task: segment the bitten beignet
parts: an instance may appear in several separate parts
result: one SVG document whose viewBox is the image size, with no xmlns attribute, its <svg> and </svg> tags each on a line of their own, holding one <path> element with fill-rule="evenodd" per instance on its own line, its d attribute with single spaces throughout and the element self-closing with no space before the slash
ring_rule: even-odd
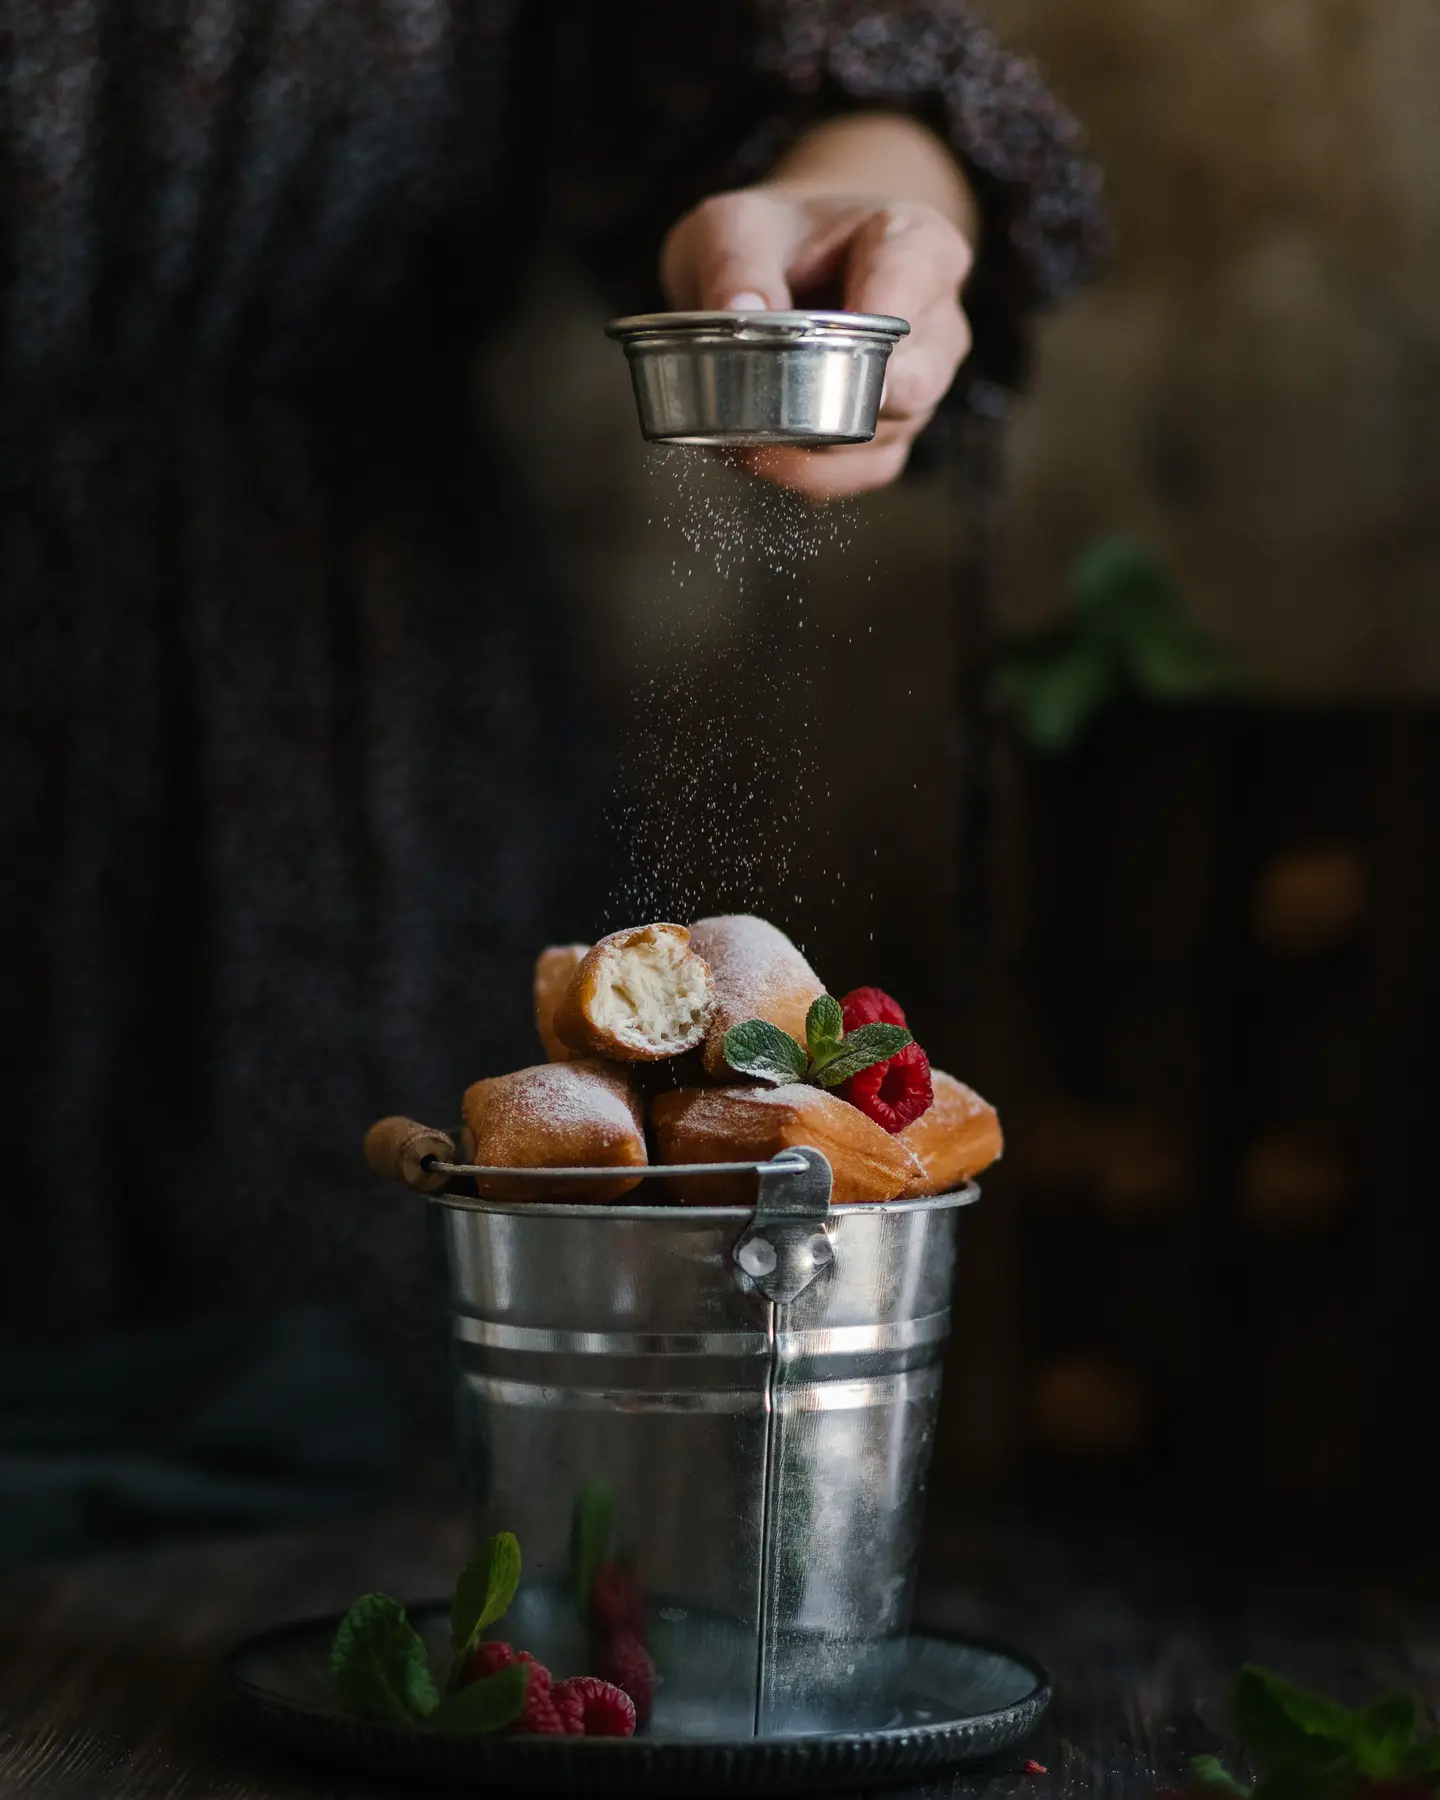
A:
<svg viewBox="0 0 1440 1800">
<path fill-rule="evenodd" d="M 834 1094 L 805 1084 L 688 1090 L 658 1095 L 652 1103 L 651 1118 L 661 1159 L 669 1164 L 767 1160 L 788 1147 L 809 1146 L 821 1151 L 831 1163 L 834 1180 L 832 1200 L 837 1204 L 883 1201 L 914 1193 L 924 1174 L 919 1161 L 905 1145 Z M 745 1204 L 754 1201 L 754 1179 L 743 1176 L 669 1178 L 670 1191 L 681 1201 L 703 1205 Z"/>
<path fill-rule="evenodd" d="M 996 1110 L 972 1090 L 944 1071 L 932 1069 L 933 1105 L 898 1133 L 897 1141 L 914 1153 L 925 1171 L 919 1194 L 934 1195 L 953 1191 L 994 1162 L 1003 1152 L 1003 1139 Z"/>
<path fill-rule="evenodd" d="M 475 1083 L 465 1092 L 461 1111 L 474 1141 L 477 1163 L 514 1168 L 596 1167 L 633 1168 L 648 1165 L 640 1101 L 628 1071 L 593 1060 L 580 1060 L 539 1065 Z M 601 1202 L 618 1199 L 638 1185 L 637 1179 L 529 1181 L 479 1176 L 475 1183 L 481 1198 L 522 1200 L 565 1199 Z"/>
<path fill-rule="evenodd" d="M 615 932 L 600 940 L 583 958 L 554 1018 L 554 1028 L 561 1040 L 577 1053 L 628 1061 L 656 1061 L 687 1052 L 702 1043 L 714 1014 L 715 1001 L 711 973 L 705 961 L 691 949 L 691 934 L 682 924 L 654 923 Z"/>
<path fill-rule="evenodd" d="M 765 1019 L 791 1035 L 803 1049 L 806 1044 L 805 1019 L 811 1003 L 826 991 L 802 954 L 785 934 L 763 919 L 748 915 L 728 915 L 701 920 L 691 927 L 691 944 L 710 966 L 716 997 L 715 1013 L 701 1053 L 706 1071 L 713 1077 L 734 1076 L 724 1058 L 723 1039 L 729 1028 L 755 1018 Z"/>
<path fill-rule="evenodd" d="M 571 1060 L 577 1053 L 566 1045 L 555 1030 L 555 1015 L 573 983 L 580 964 L 590 947 L 584 943 L 547 947 L 536 960 L 533 981 L 533 997 L 536 1028 L 547 1057 L 551 1062 Z"/>
</svg>

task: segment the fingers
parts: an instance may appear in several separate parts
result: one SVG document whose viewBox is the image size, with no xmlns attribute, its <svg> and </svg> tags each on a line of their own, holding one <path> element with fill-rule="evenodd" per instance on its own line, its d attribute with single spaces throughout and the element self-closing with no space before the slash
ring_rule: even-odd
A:
<svg viewBox="0 0 1440 1800">
<path fill-rule="evenodd" d="M 888 365 L 882 417 L 896 420 L 928 418 L 951 384 L 970 347 L 970 330 L 960 304 L 960 287 L 973 261 L 970 246 L 954 224 L 929 208 L 908 207 L 874 212 L 854 234 L 846 263 L 845 302 L 851 310 L 896 315 L 911 322 L 911 334 L 897 345 Z"/>
<path fill-rule="evenodd" d="M 704 202 L 675 226 L 662 251 L 661 274 L 671 305 L 683 310 L 787 310 L 797 292 L 808 302 L 819 283 L 833 284 L 847 310 L 900 316 L 912 326 L 890 357 L 877 434 L 869 444 L 812 451 L 781 448 L 743 452 L 735 459 L 763 478 L 817 501 L 866 492 L 886 485 L 902 471 L 912 443 L 941 400 L 970 348 L 970 331 L 959 298 L 973 255 L 963 234 L 945 215 L 926 205 L 877 206 L 873 201 L 788 194 L 778 187 L 720 195 Z"/>
<path fill-rule="evenodd" d="M 817 502 L 859 495 L 887 486 L 902 472 L 916 434 L 913 428 L 901 425 L 882 426 L 869 444 L 810 450 L 795 448 L 767 448 L 726 454 L 761 479 Z"/>
<path fill-rule="evenodd" d="M 738 192 L 711 197 L 680 221 L 671 233 L 662 251 L 661 274 L 671 305 L 683 310 L 788 310 L 792 303 L 785 270 L 792 250 L 795 229 L 793 209 L 782 207 L 760 192 Z"/>
<path fill-rule="evenodd" d="M 872 210 L 852 235 L 846 259 L 845 303 L 848 310 L 890 314 L 914 321 L 944 299 L 955 299 L 974 259 L 970 247 L 956 226 L 930 207 L 904 206 Z"/>
<path fill-rule="evenodd" d="M 911 335 L 896 346 L 888 363 L 880 413 L 881 419 L 922 421 L 928 419 L 954 381 L 955 374 L 971 348 L 970 326 L 957 300 L 949 300 L 936 305 L 926 316 L 912 322 Z"/>
</svg>

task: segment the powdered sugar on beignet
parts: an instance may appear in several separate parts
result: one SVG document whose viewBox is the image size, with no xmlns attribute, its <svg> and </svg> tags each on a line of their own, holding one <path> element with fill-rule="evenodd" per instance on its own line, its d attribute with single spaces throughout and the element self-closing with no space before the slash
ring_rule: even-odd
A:
<svg viewBox="0 0 1440 1800">
<path fill-rule="evenodd" d="M 765 1019 L 793 1037 L 802 1048 L 806 1045 L 805 1021 L 810 1004 L 826 990 L 802 954 L 789 938 L 770 922 L 751 915 L 724 915 L 697 921 L 691 928 L 691 944 L 710 966 L 716 994 L 715 1015 L 703 1049 L 704 1066 L 710 1076 L 734 1078 L 723 1052 L 724 1034 L 733 1027 L 755 1018 Z"/>
<path fill-rule="evenodd" d="M 1003 1138 L 995 1109 L 974 1091 L 944 1071 L 931 1070 L 933 1106 L 898 1133 L 898 1140 L 917 1156 L 926 1173 L 919 1192 L 931 1196 L 952 1191 L 996 1161 L 1003 1151 Z"/>
<path fill-rule="evenodd" d="M 891 1200 L 913 1194 L 924 1176 L 921 1164 L 905 1145 L 835 1094 L 804 1084 L 683 1090 L 655 1096 L 650 1111 L 661 1162 L 678 1164 L 769 1159 L 783 1150 L 804 1145 L 821 1151 L 831 1164 L 835 1205 Z M 679 1199 L 699 1205 L 743 1203 L 754 1198 L 754 1181 L 750 1176 L 704 1176 L 671 1177 L 667 1183 Z"/>
<path fill-rule="evenodd" d="M 609 934 L 587 952 L 555 1017 L 555 1031 L 564 1042 L 579 1052 L 626 1061 L 654 1061 L 680 1055 L 698 1046 L 706 1036 L 716 1005 L 709 966 L 691 948 L 689 930 L 678 924 L 654 923 Z"/>
<path fill-rule="evenodd" d="M 579 1059 L 535 1066 L 473 1084 L 464 1095 L 462 1110 L 478 1164 L 506 1168 L 538 1169 L 576 1167 L 631 1168 L 647 1166 L 641 1101 L 627 1070 L 594 1060 Z M 481 1197 L 500 1199 L 568 1198 L 601 1201 L 617 1199 L 637 1186 L 636 1178 L 535 1181 L 478 1176 L 475 1182 Z"/>
</svg>

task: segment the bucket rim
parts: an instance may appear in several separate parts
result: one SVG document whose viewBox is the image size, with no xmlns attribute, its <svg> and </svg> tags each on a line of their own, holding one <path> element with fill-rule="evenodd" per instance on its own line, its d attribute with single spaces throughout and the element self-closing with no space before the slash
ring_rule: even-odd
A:
<svg viewBox="0 0 1440 1800">
<path fill-rule="evenodd" d="M 490 1199 L 441 1191 L 422 1196 L 432 1205 L 452 1211 L 530 1218 L 540 1212 L 549 1217 L 598 1219 L 619 1222 L 691 1222 L 697 1223 L 748 1222 L 756 1216 L 756 1205 L 715 1207 L 679 1204 L 591 1203 L 577 1201 Z M 834 1223 L 850 1215 L 905 1214 L 956 1209 L 974 1204 L 982 1196 L 978 1184 L 973 1181 L 941 1195 L 912 1197 L 885 1201 L 830 1204 L 827 1222 Z"/>
</svg>

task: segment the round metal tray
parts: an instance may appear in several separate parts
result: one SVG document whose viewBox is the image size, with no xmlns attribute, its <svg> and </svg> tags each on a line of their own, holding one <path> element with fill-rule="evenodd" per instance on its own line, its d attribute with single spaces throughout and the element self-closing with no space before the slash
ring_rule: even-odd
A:
<svg viewBox="0 0 1440 1800">
<path fill-rule="evenodd" d="M 867 1718 L 820 1719 L 769 1737 L 706 1726 L 704 1718 L 666 1722 L 663 1705 L 651 1730 L 630 1739 L 448 1736 L 420 1727 L 356 1720 L 338 1709 L 331 1686 L 329 1654 L 337 1617 L 285 1625 L 241 1642 L 228 1658 L 227 1673 L 235 1701 L 249 1725 L 276 1746 L 313 1762 L 430 1786 L 463 1786 L 493 1792 L 517 1789 L 541 1793 L 638 1794 L 797 1794 L 884 1783 L 979 1762 L 1020 1745 L 1032 1732 L 1048 1707 L 1052 1691 L 1044 1668 L 1022 1653 L 966 1636 L 917 1633 L 886 1648 L 885 1697 Z M 410 1607 L 409 1616 L 427 1640 L 445 1638 L 449 1609 L 434 1602 Z"/>
</svg>

